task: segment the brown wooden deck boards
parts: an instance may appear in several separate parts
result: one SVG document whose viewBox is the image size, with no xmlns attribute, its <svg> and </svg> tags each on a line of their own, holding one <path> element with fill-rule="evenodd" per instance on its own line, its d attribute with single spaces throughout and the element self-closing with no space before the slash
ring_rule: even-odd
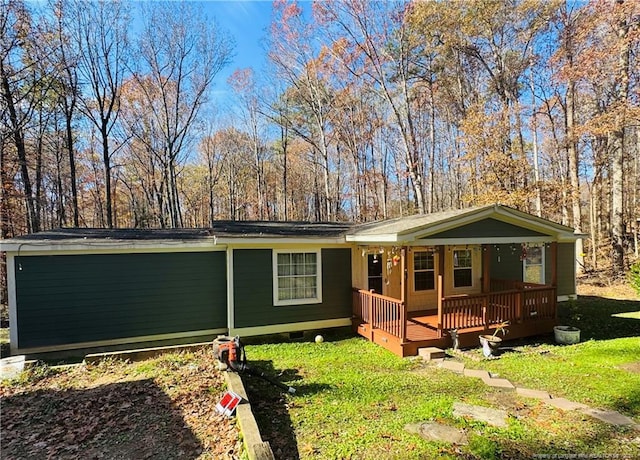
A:
<svg viewBox="0 0 640 460">
<path fill-rule="evenodd" d="M 353 327 L 355 332 L 380 345 L 400 356 L 415 356 L 419 348 L 432 346 L 442 348 L 450 347 L 452 343 L 451 338 L 446 331 L 442 331 L 442 337 L 438 337 L 438 316 L 432 311 L 411 312 L 411 317 L 407 319 L 406 339 L 404 343 L 398 338 L 379 329 L 372 329 L 369 324 L 354 320 Z M 549 320 L 523 324 L 512 324 L 509 328 L 509 333 L 505 339 L 513 339 L 545 333 L 552 331 L 556 321 Z M 461 347 L 472 347 L 478 343 L 478 336 L 487 333 L 492 333 L 495 325 L 486 328 L 482 327 L 467 328 L 459 331 L 459 341 Z"/>
</svg>

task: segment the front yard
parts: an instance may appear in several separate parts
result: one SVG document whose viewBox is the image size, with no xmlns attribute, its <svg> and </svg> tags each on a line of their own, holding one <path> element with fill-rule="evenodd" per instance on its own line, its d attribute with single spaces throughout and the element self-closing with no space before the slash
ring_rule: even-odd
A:
<svg viewBox="0 0 640 460">
<path fill-rule="evenodd" d="M 563 411 L 509 391 L 488 387 L 478 379 L 465 377 L 412 358 L 402 359 L 363 339 L 337 332 L 314 344 L 312 334 L 298 341 L 254 343 L 245 347 L 250 364 L 296 388 L 296 395 L 287 394 L 260 379 L 243 377 L 264 439 L 269 441 L 277 459 L 320 459 L 529 458 L 542 458 L 546 455 L 582 455 L 591 458 L 640 458 L 640 431 L 609 425 L 576 411 Z M 174 353 L 139 362 L 107 361 L 95 366 L 78 366 L 65 369 L 38 367 L 15 380 L 0 383 L 2 447 L 2 458 L 240 458 L 244 457 L 234 421 L 216 415 L 214 407 L 224 389 L 223 379 L 214 364 L 209 349 L 193 353 Z M 545 391 L 596 408 L 615 410 L 640 422 L 640 319 L 640 301 L 606 299 L 595 292 L 563 307 L 560 322 L 581 327 L 584 342 L 570 346 L 555 346 L 549 336 L 536 341 L 513 343 L 499 360 L 475 360 L 475 350 L 455 357 L 471 368 L 489 370 L 521 386 Z M 405 430 L 405 425 L 433 421 L 466 430 L 469 444 L 461 446 L 427 441 Z M 508 411 L 508 426 L 499 428 L 453 415 L 453 405 L 456 401 Z"/>
<path fill-rule="evenodd" d="M 555 409 L 537 400 L 521 397 L 511 391 L 489 388 L 478 379 L 472 379 L 410 359 L 401 359 L 360 338 L 336 338 L 329 342 L 247 346 L 247 356 L 264 367 L 283 370 L 289 384 L 299 389 L 295 397 L 283 396 L 278 390 L 253 379 L 246 379 L 263 437 L 270 441 L 277 457 L 283 459 L 312 458 L 379 458 L 418 459 L 443 457 L 456 458 L 533 458 L 537 454 L 568 454 L 617 455 L 621 458 L 638 458 L 640 454 L 640 432 L 611 426 L 577 412 Z M 640 360 L 638 337 L 607 340 L 607 347 L 600 353 L 593 341 L 565 348 L 549 345 L 525 348 L 490 364 L 470 361 L 469 368 L 491 368 L 513 381 L 596 407 L 617 410 L 640 421 L 640 373 L 623 366 Z M 459 447 L 426 441 L 404 430 L 405 425 L 431 420 L 466 429 L 469 435 L 469 446 Z M 509 414 L 508 427 L 498 428 L 452 416 L 455 401 L 506 410 Z M 619 353 L 615 360 L 608 360 L 611 352 Z"/>
<path fill-rule="evenodd" d="M 312 336 L 299 343 L 260 344 L 246 347 L 248 359 L 271 373 L 280 372 L 286 382 L 299 389 L 293 398 L 261 381 L 249 378 L 245 380 L 263 436 L 270 441 L 277 457 L 282 459 L 313 458 L 416 458 L 545 458 L 539 455 L 561 454 L 590 456 L 594 458 L 640 458 L 640 432 L 627 428 L 616 428 L 576 411 L 563 411 L 505 390 L 490 388 L 477 379 L 472 379 L 411 359 L 401 359 L 364 340 L 343 336 L 325 337 L 324 344 L 311 343 Z M 640 421 L 640 321 L 634 317 L 640 310 L 640 300 L 615 300 L 596 296 L 606 295 L 601 288 L 575 302 L 563 304 L 560 323 L 581 327 L 583 342 L 572 346 L 556 346 L 550 336 L 534 341 L 516 343 L 498 360 L 487 361 L 461 358 L 469 368 L 489 370 L 523 387 L 548 391 L 555 397 L 562 397 L 597 408 L 614 410 Z M 427 441 L 404 430 L 405 425 L 430 420 L 466 429 L 470 443 L 463 447 Z M 509 415 L 508 427 L 500 428 L 452 416 L 455 401 L 506 410 Z"/>
</svg>

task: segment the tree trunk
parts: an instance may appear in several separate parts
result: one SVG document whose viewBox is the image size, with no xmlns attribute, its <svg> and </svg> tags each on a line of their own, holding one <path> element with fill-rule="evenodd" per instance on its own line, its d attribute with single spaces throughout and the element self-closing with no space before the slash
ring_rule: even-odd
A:
<svg viewBox="0 0 640 460">
<path fill-rule="evenodd" d="M 105 194 L 106 216 L 106 224 L 107 228 L 113 228 L 112 196 L 111 183 L 111 168 L 108 138 L 108 129 L 107 124 L 105 121 L 102 125 L 101 129 L 103 156 L 103 167 L 105 179 Z"/>
<path fill-rule="evenodd" d="M 613 136 L 613 149 L 611 167 L 611 179 L 612 183 L 611 192 L 611 224 L 613 273 L 620 276 L 625 272 L 624 225 L 624 131 L 624 119 L 616 126 Z M 621 44 L 618 57 L 618 64 L 619 72 L 617 79 L 619 84 L 618 101 L 624 108 L 627 104 L 629 88 L 630 45 L 627 37 L 629 30 L 629 24 L 624 15 L 618 23 L 617 34 Z M 618 4 L 623 4 L 622 0 L 618 0 Z"/>
<path fill-rule="evenodd" d="M 534 185 L 535 195 L 535 212 L 538 217 L 542 217 L 542 200 L 539 164 L 538 144 L 537 121 L 537 116 L 534 81 L 533 76 L 533 69 L 531 69 L 530 86 L 532 101 L 532 114 L 531 119 L 532 141 L 532 148 L 533 162 L 535 186 Z"/>
<path fill-rule="evenodd" d="M 20 172 L 23 183 L 25 198 L 27 228 L 28 233 L 38 232 L 40 229 L 40 224 L 35 204 L 31 182 L 28 168 L 26 151 L 23 132 L 19 122 L 10 87 L 4 64 L 0 59 L 0 74 L 2 81 L 2 92 L 6 103 L 6 107 L 9 113 L 9 119 L 11 124 L 10 129 L 15 144 L 18 160 L 20 167 Z"/>
<path fill-rule="evenodd" d="M 625 269 L 624 260 L 624 215 L 623 217 L 624 208 L 623 204 L 624 194 L 623 187 L 624 181 L 623 166 L 624 168 L 623 153 L 623 146 L 624 138 L 622 132 L 614 133 L 613 142 L 613 150 L 611 166 L 611 233 L 612 255 L 612 266 L 613 272 L 617 275 L 622 275 Z"/>
<path fill-rule="evenodd" d="M 569 82 L 567 90 L 566 103 L 566 129 L 567 147 L 568 165 L 570 185 L 570 198 L 572 213 L 572 225 L 576 233 L 582 233 L 582 227 L 580 193 L 579 170 L 579 161 L 575 135 L 575 83 Z M 583 242 L 582 238 L 578 238 L 575 244 L 576 272 L 581 273 L 584 268 L 584 255 Z"/>
<path fill-rule="evenodd" d="M 431 77 L 429 81 L 430 101 L 429 135 L 430 139 L 429 162 L 429 174 L 428 178 L 429 182 L 428 213 L 434 213 L 434 198 L 435 176 L 435 155 L 436 149 L 435 142 L 436 144 L 435 125 L 435 104 L 433 80 Z"/>
<path fill-rule="evenodd" d="M 73 104 L 70 108 L 70 110 L 65 110 L 66 145 L 68 155 L 70 171 L 70 181 L 72 200 L 73 224 L 74 227 L 79 227 L 79 219 L 78 198 L 76 174 L 76 170 L 73 138 L 72 125 Z"/>
</svg>

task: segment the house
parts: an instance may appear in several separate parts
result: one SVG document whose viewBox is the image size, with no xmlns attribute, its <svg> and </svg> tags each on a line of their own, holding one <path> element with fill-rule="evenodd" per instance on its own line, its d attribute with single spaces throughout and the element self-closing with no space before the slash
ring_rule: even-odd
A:
<svg viewBox="0 0 640 460">
<path fill-rule="evenodd" d="M 451 328 L 464 335 L 476 336 L 501 321 L 510 320 L 513 338 L 550 331 L 556 319 L 556 301 L 575 295 L 575 265 L 574 242 L 578 236 L 569 228 L 501 205 L 407 217 L 366 224 L 278 222 L 217 222 L 208 229 L 59 229 L 1 241 L 0 249 L 7 253 L 11 351 L 15 355 L 161 341 L 203 341 L 220 334 L 248 336 L 353 325 L 356 332 L 400 355 L 414 355 L 420 346 L 449 344 Z"/>
</svg>

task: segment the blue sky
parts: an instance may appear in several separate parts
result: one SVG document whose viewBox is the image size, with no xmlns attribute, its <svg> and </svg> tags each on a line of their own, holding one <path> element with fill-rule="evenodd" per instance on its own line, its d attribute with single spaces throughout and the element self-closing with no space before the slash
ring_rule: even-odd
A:
<svg viewBox="0 0 640 460">
<path fill-rule="evenodd" d="M 266 47 L 265 40 L 268 36 L 268 32 L 272 16 L 272 1 L 229 1 L 211 0 L 202 2 L 203 8 L 208 16 L 215 18 L 218 24 L 232 35 L 236 43 L 235 52 L 232 63 L 221 72 L 216 79 L 212 95 L 221 102 L 230 99 L 232 93 L 226 82 L 228 77 L 238 68 L 252 67 L 256 73 L 261 73 L 266 63 Z"/>
</svg>

